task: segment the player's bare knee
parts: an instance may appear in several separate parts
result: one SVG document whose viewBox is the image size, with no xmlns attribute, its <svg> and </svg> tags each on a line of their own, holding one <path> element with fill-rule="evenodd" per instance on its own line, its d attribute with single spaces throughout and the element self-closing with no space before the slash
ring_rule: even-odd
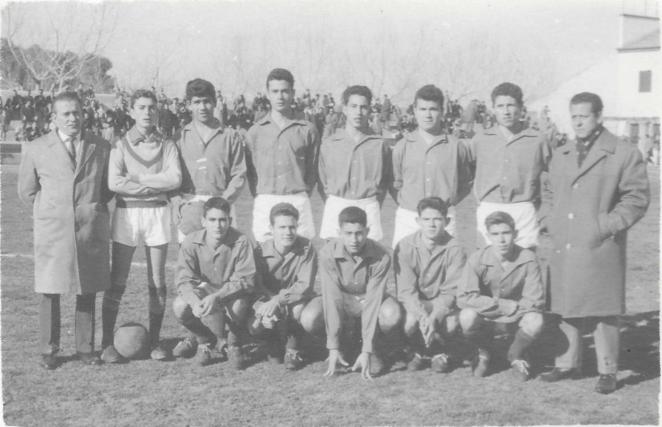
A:
<svg viewBox="0 0 662 427">
<path fill-rule="evenodd" d="M 407 336 L 411 336 L 415 334 L 418 329 L 418 320 L 412 313 L 408 312 L 407 312 L 405 317 L 404 330 L 404 331 Z"/>
<path fill-rule="evenodd" d="M 246 298 L 236 298 L 231 304 L 230 309 L 234 318 L 238 321 L 243 321 L 248 319 L 249 309 L 249 304 Z"/>
<path fill-rule="evenodd" d="M 299 322 L 305 331 L 314 335 L 320 335 L 324 330 L 324 321 L 322 301 L 322 297 L 315 297 L 302 308 L 299 318 Z"/>
<path fill-rule="evenodd" d="M 460 324 L 459 317 L 459 312 L 455 311 L 444 318 L 443 325 L 443 332 L 447 335 L 451 335 L 455 333 L 459 328 Z"/>
<path fill-rule="evenodd" d="M 525 314 L 522 318 L 519 325 L 525 333 L 531 336 L 535 336 L 539 335 L 542 330 L 544 321 L 541 313 L 534 312 L 530 312 Z"/>
<path fill-rule="evenodd" d="M 290 307 L 290 314 L 291 318 L 297 321 L 299 321 L 302 312 L 306 304 L 302 302 L 294 305 Z"/>
<path fill-rule="evenodd" d="M 173 308 L 173 312 L 176 318 L 180 320 L 185 317 L 187 311 L 191 311 L 189 305 L 181 296 L 177 296 L 173 301 L 172 308 Z"/>
<path fill-rule="evenodd" d="M 400 324 L 403 319 L 402 308 L 400 304 L 392 298 L 388 297 L 383 301 L 379 313 L 378 322 L 381 332 L 389 332 L 395 329 Z"/>
<path fill-rule="evenodd" d="M 459 316 L 459 322 L 461 327 L 463 331 L 467 331 L 472 329 L 476 327 L 479 321 L 479 314 L 474 310 L 470 308 L 465 308 L 460 311 Z"/>
</svg>

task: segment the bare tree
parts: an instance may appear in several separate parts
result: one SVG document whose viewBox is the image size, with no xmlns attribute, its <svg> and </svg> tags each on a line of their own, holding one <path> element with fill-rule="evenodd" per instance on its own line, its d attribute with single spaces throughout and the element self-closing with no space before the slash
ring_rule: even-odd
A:
<svg viewBox="0 0 662 427">
<path fill-rule="evenodd" d="M 59 91 L 68 86 L 72 81 L 76 80 L 87 66 L 92 66 L 112 35 L 117 21 L 111 4 L 105 3 L 93 5 L 71 2 L 69 3 L 43 4 L 42 17 L 45 25 L 36 24 L 42 21 L 27 13 L 28 9 L 17 3 L 10 3 L 3 11 L 3 35 L 7 40 L 9 49 L 14 58 L 26 69 L 32 79 L 44 89 Z M 18 43 L 30 46 L 21 48 Z M 28 10 L 33 13 L 34 8 Z"/>
</svg>

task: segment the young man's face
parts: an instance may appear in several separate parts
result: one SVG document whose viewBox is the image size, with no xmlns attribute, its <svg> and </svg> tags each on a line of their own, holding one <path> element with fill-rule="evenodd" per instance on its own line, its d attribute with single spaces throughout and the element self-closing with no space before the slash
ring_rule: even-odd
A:
<svg viewBox="0 0 662 427">
<path fill-rule="evenodd" d="M 343 111 L 347 119 L 348 124 L 356 129 L 362 129 L 368 127 L 370 109 L 370 105 L 368 101 L 368 98 L 363 96 L 354 94 L 349 97 L 347 104 L 343 107 Z"/>
<path fill-rule="evenodd" d="M 294 217 L 290 216 L 281 215 L 274 218 L 274 222 L 271 226 L 271 229 L 274 241 L 277 247 L 289 249 L 294 243 L 296 238 L 296 233 L 298 225 L 298 221 Z"/>
<path fill-rule="evenodd" d="M 340 236 L 346 249 L 351 255 L 355 255 L 359 254 L 365 245 L 369 229 L 369 228 L 358 223 L 343 223 L 340 227 Z"/>
<path fill-rule="evenodd" d="M 488 237 L 492 245 L 500 256 L 505 256 L 511 253 L 517 233 L 507 224 L 501 223 L 492 225 L 488 229 Z"/>
<path fill-rule="evenodd" d="M 515 98 L 505 95 L 499 95 L 494 99 L 493 107 L 497 123 L 502 126 L 510 129 L 518 123 L 520 119 L 522 111 L 522 107 Z"/>
<path fill-rule="evenodd" d="M 153 99 L 146 97 L 143 97 L 136 99 L 130 112 L 131 117 L 136 121 L 136 127 L 147 130 L 152 128 L 156 124 L 157 112 L 156 104 Z"/>
<path fill-rule="evenodd" d="M 430 208 L 426 208 L 421 213 L 417 219 L 419 225 L 424 236 L 429 239 L 436 239 L 445 233 L 446 219 L 444 215 L 438 210 Z"/>
<path fill-rule="evenodd" d="M 586 138 L 600 125 L 601 119 L 601 114 L 595 114 L 592 110 L 592 103 L 579 103 L 570 105 L 570 112 L 574 133 L 579 138 Z"/>
<path fill-rule="evenodd" d="M 414 115 L 420 129 L 429 132 L 437 131 L 441 130 L 441 123 L 443 115 L 441 106 L 435 101 L 430 101 L 421 99 L 417 99 L 415 103 Z"/>
<path fill-rule="evenodd" d="M 267 85 L 267 96 L 271 104 L 271 108 L 278 113 L 287 112 L 291 109 L 292 100 L 294 99 L 294 91 L 289 82 L 284 80 L 270 80 Z"/>
<path fill-rule="evenodd" d="M 231 218 L 229 214 L 219 209 L 213 208 L 206 212 L 202 221 L 202 224 L 208 235 L 218 240 L 222 239 L 227 233 L 231 225 Z"/>
<path fill-rule="evenodd" d="M 193 96 L 188 102 L 188 108 L 192 115 L 192 120 L 205 124 L 209 123 L 214 119 L 213 112 L 215 105 L 214 99 L 209 96 Z"/>
<path fill-rule="evenodd" d="M 82 110 L 80 105 L 77 101 L 64 99 L 56 102 L 55 101 L 53 113 L 53 123 L 58 130 L 67 136 L 74 137 L 80 133 L 81 129 Z"/>
</svg>

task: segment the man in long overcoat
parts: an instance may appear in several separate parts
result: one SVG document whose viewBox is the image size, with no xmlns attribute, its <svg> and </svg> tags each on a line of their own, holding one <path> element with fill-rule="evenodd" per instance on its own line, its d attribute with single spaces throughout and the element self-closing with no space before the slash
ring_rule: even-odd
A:
<svg viewBox="0 0 662 427">
<path fill-rule="evenodd" d="M 76 352 L 83 363 L 95 365 L 101 363 L 94 351 L 95 293 L 109 289 L 109 216 L 107 202 L 113 197 L 107 186 L 107 169 L 110 147 L 108 142 L 94 135 L 81 133 L 82 117 L 81 103 L 76 93 L 66 92 L 55 97 L 52 104 L 55 130 L 45 136 L 24 144 L 18 178 L 18 193 L 23 202 L 33 206 L 35 266 L 35 291 L 42 294 L 40 306 L 40 337 L 41 365 L 47 369 L 54 369 L 59 364 L 56 357 L 60 342 L 60 293 L 76 292 L 75 332 Z"/>
<path fill-rule="evenodd" d="M 570 112 L 576 140 L 556 149 L 550 164 L 550 204 L 547 225 L 552 238 L 553 250 L 550 261 L 551 275 L 551 311 L 563 317 L 560 327 L 564 337 L 564 345 L 552 371 L 542 375 L 542 379 L 550 382 L 577 375 L 581 366 L 582 332 L 593 332 L 599 376 L 596 392 L 609 393 L 616 390 L 619 348 L 619 316 L 625 311 L 625 287 L 627 230 L 644 216 L 649 203 L 649 185 L 645 164 L 636 146 L 620 140 L 602 126 L 602 101 L 598 95 L 586 92 L 575 95 L 570 101 Z"/>
</svg>

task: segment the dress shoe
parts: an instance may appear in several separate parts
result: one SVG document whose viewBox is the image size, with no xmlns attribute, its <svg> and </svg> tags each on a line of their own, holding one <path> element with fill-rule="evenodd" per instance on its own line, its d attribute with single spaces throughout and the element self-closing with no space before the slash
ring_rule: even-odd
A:
<svg viewBox="0 0 662 427">
<path fill-rule="evenodd" d="M 53 370 L 57 368 L 59 363 L 55 355 L 53 354 L 42 354 L 40 362 L 40 364 L 44 369 L 49 370 Z"/>
<path fill-rule="evenodd" d="M 617 379 L 616 374 L 601 374 L 595 387 L 595 391 L 602 394 L 609 394 L 613 392 L 617 389 Z"/>
<path fill-rule="evenodd" d="M 540 379 L 545 382 L 556 382 L 562 380 L 571 378 L 574 379 L 578 378 L 579 376 L 577 369 L 572 368 L 568 369 L 556 368 L 556 367 L 548 372 L 544 373 L 540 375 Z"/>
<path fill-rule="evenodd" d="M 80 353 L 79 351 L 78 356 L 79 360 L 84 364 L 93 366 L 100 365 L 103 363 L 97 354 L 93 352 L 85 353 Z"/>
<path fill-rule="evenodd" d="M 408 363 L 407 365 L 407 369 L 411 371 L 419 371 L 425 369 L 427 365 L 428 360 L 422 356 L 418 353 L 414 353 L 413 357 L 411 359 Z"/>
</svg>

